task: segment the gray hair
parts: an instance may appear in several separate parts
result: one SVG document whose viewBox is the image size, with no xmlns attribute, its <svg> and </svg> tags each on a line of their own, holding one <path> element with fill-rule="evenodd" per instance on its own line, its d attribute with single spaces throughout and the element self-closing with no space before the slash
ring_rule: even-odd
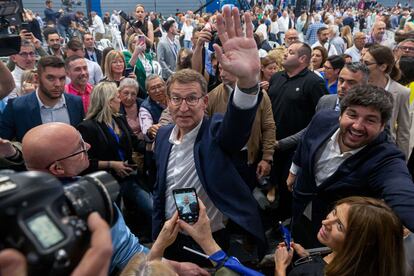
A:
<svg viewBox="0 0 414 276">
<path fill-rule="evenodd" d="M 363 80 L 365 82 L 361 84 L 367 84 L 368 82 L 370 72 L 369 69 L 364 63 L 360 62 L 352 62 L 350 63 L 346 63 L 344 66 L 344 67 L 353 73 L 361 72 L 363 76 Z"/>
<path fill-rule="evenodd" d="M 155 74 L 153 74 L 149 75 L 147 78 L 146 76 L 145 84 L 145 88 L 148 92 L 148 88 L 149 82 L 155 79 L 160 79 L 164 85 L 165 83 L 165 82 L 159 75 Z"/>
<path fill-rule="evenodd" d="M 125 78 L 121 80 L 118 89 L 118 91 L 122 91 L 125 87 L 132 87 L 136 90 L 138 91 L 139 89 L 139 85 L 137 81 L 135 79 L 131 78 Z"/>
</svg>

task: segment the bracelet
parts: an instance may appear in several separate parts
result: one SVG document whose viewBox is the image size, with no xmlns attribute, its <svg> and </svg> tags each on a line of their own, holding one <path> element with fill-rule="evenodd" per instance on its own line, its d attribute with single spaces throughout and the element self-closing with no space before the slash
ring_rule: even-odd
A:
<svg viewBox="0 0 414 276">
<path fill-rule="evenodd" d="M 111 161 L 108 161 L 107 164 L 108 168 L 111 169 Z"/>
<path fill-rule="evenodd" d="M 249 94 L 254 94 L 258 92 L 260 87 L 259 83 L 258 82 L 255 86 L 248 88 L 240 88 L 239 86 L 239 90 L 244 93 Z"/>
</svg>

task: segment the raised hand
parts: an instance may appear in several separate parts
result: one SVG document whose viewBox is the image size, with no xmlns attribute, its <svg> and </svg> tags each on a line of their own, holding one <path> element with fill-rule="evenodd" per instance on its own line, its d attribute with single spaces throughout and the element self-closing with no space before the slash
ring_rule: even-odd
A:
<svg viewBox="0 0 414 276">
<path fill-rule="evenodd" d="M 244 16 L 246 27 L 246 35 L 243 34 L 239 12 L 236 7 L 231 10 L 229 6 L 225 6 L 222 14 L 217 15 L 217 29 L 218 35 L 222 44 L 222 47 L 216 44 L 213 46 L 216 52 L 217 58 L 224 70 L 234 75 L 238 78 L 237 84 L 239 88 L 251 88 L 258 84 L 260 71 L 260 61 L 256 44 L 253 35 L 253 27 L 249 11 Z"/>
</svg>

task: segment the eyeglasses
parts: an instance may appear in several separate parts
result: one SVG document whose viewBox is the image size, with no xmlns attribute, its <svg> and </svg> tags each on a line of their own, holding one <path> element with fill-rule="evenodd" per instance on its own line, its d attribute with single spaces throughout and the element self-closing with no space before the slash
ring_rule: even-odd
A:
<svg viewBox="0 0 414 276">
<path fill-rule="evenodd" d="M 398 46 L 398 50 L 399 49 L 405 52 L 414 52 L 414 47 L 404 46 Z"/>
<path fill-rule="evenodd" d="M 331 70 L 329 69 L 333 69 L 335 68 L 324 65 L 323 68 L 326 69 Z"/>
<path fill-rule="evenodd" d="M 86 146 L 86 144 L 83 139 L 81 135 L 79 133 L 80 137 L 81 147 L 82 149 L 74 153 L 69 155 L 62 158 L 60 158 L 50 163 L 46 168 L 48 168 L 56 162 L 62 161 L 69 158 L 73 157 L 80 154 L 84 153 L 86 154 L 88 150 Z"/>
<path fill-rule="evenodd" d="M 362 61 L 362 63 L 366 65 L 367 66 L 373 65 L 378 63 L 374 62 Z"/>
<path fill-rule="evenodd" d="M 176 106 L 180 106 L 184 100 L 188 106 L 194 106 L 198 104 L 199 100 L 205 96 L 198 97 L 196 96 L 189 96 L 184 98 L 182 97 L 170 97 L 170 100 L 172 104 Z"/>
<path fill-rule="evenodd" d="M 34 52 L 28 52 L 30 53 L 24 52 L 22 52 L 18 54 L 20 56 L 24 58 L 33 57 L 37 56 L 36 55 L 36 53 Z"/>
<path fill-rule="evenodd" d="M 164 84 L 158 84 L 160 85 L 153 86 L 148 88 L 149 92 L 150 91 L 160 90 L 164 88 Z"/>
</svg>

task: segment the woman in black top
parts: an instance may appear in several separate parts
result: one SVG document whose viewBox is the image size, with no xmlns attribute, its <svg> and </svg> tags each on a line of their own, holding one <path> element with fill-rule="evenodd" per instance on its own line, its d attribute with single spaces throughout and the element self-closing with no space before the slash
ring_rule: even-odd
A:
<svg viewBox="0 0 414 276">
<path fill-rule="evenodd" d="M 133 152 L 143 152 L 145 146 L 143 141 L 140 142 L 131 129 L 128 124 L 125 116 L 119 113 L 121 104 L 116 84 L 112 82 L 102 82 L 95 86 L 91 95 L 90 104 L 85 120 L 81 123 L 77 127 L 83 138 L 91 147 L 88 153 L 90 161 L 90 165 L 86 172 L 91 172 L 99 170 L 105 170 L 113 175 L 118 181 L 121 186 L 120 194 L 124 199 L 125 204 L 144 213 L 149 220 L 152 214 L 152 196 L 139 185 L 136 170 L 136 164 L 134 164 L 132 157 Z"/>
<path fill-rule="evenodd" d="M 372 276 L 404 275 L 404 265 L 403 228 L 398 218 L 384 202 L 376 199 L 361 197 L 348 197 L 337 202 L 334 208 L 322 222 L 322 226 L 317 236 L 320 242 L 332 249 L 332 253 L 324 257 L 308 257 L 308 253 L 298 244 L 292 243 L 292 250 L 287 251 L 286 246 L 280 244 L 275 253 L 275 275 L 280 276 L 286 275 L 286 270 L 292 259 L 294 250 L 303 258 L 294 263 L 298 264 L 288 275 L 341 276 L 361 275 Z"/>
</svg>

